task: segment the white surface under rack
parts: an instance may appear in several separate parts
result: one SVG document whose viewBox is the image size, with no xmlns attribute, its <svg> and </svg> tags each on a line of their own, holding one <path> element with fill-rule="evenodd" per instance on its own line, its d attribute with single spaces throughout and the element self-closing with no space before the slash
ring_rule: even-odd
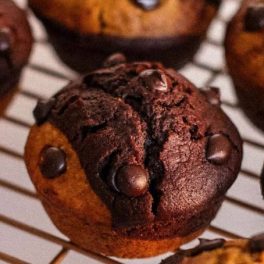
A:
<svg viewBox="0 0 264 264">
<path fill-rule="evenodd" d="M 49 263 L 79 264 L 84 263 L 94 264 L 100 263 L 155 264 L 170 254 L 143 260 L 128 260 L 102 257 L 82 250 L 70 243 L 68 239 L 55 228 L 44 211 L 37 197 L 27 174 L 23 160 L 23 150 L 30 127 L 33 123 L 32 111 L 38 99 L 50 97 L 76 75 L 76 74 L 60 62 L 47 40 L 45 32 L 42 27 L 29 11 L 30 20 L 34 31 L 36 42 L 30 63 L 25 69 L 19 90 L 10 104 L 5 113 L 0 119 L 0 263 L 32 263 L 36 264 Z M 253 126 L 238 107 L 230 78 L 226 72 L 222 42 L 224 36 L 226 23 L 237 9 L 240 4 L 240 0 L 224 0 L 221 8 L 208 33 L 208 38 L 202 45 L 194 60 L 183 68 L 181 72 L 198 86 L 217 86 L 221 89 L 224 110 L 238 127 L 244 140 L 244 155 L 242 167 L 238 179 L 229 191 L 222 207 L 211 225 L 202 236 L 207 238 L 224 237 L 228 238 L 247 237 L 264 230 L 264 202 L 260 191 L 259 176 L 264 160 L 264 134 Z M 15 0 L 19 5 L 26 8 L 26 0 Z"/>
</svg>

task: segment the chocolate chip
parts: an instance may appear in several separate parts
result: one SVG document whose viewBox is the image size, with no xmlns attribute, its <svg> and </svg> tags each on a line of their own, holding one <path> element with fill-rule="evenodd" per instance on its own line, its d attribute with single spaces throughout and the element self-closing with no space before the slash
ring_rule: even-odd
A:
<svg viewBox="0 0 264 264">
<path fill-rule="evenodd" d="M 106 59 L 103 64 L 103 67 L 111 67 L 116 65 L 121 64 L 126 62 L 126 57 L 121 53 L 116 53 L 114 54 L 113 54 Z"/>
<path fill-rule="evenodd" d="M 115 185 L 118 190 L 122 193 L 130 197 L 137 197 L 142 195 L 147 191 L 148 185 L 148 175 L 146 171 L 140 166 L 136 165 L 128 165 L 123 167 L 119 170 L 115 176 Z"/>
<path fill-rule="evenodd" d="M 232 146 L 230 140 L 225 135 L 221 134 L 216 134 L 211 136 L 208 140 L 206 156 L 207 160 L 214 164 L 219 165 L 226 163 L 229 158 L 231 154 Z"/>
<path fill-rule="evenodd" d="M 11 53 L 11 47 L 10 30 L 7 28 L 4 28 L 0 29 L 0 56 L 4 58 L 5 59 L 7 63 L 10 68 L 12 67 L 12 62 L 10 57 Z"/>
<path fill-rule="evenodd" d="M 263 166 L 260 178 L 261 188 L 263 199 L 264 197 L 264 166 Z"/>
<path fill-rule="evenodd" d="M 52 98 L 48 100 L 39 100 L 33 112 L 34 117 L 36 121 L 37 125 L 40 125 L 45 122 L 48 116 L 56 101 L 56 99 L 54 98 Z"/>
<path fill-rule="evenodd" d="M 211 240 L 205 239 L 199 239 L 199 245 L 193 248 L 186 250 L 180 250 L 176 253 L 179 255 L 188 257 L 192 257 L 197 255 L 206 251 L 210 251 L 215 249 L 223 247 L 225 240 L 223 239 L 215 239 Z"/>
<path fill-rule="evenodd" d="M 260 30 L 264 28 L 264 3 L 256 3 L 251 5 L 247 8 L 244 24 L 246 32 L 247 31 L 256 31 Z"/>
<path fill-rule="evenodd" d="M 204 90 L 201 90 L 202 92 L 206 97 L 208 102 L 213 105 L 218 106 L 222 105 L 221 104 L 220 96 L 220 92 L 218 88 L 216 87 L 210 87 Z"/>
<path fill-rule="evenodd" d="M 66 171 L 66 155 L 64 151 L 58 148 L 54 147 L 45 147 L 41 154 L 40 165 L 39 163 L 40 170 L 44 177 L 51 179 L 58 177 Z"/>
<path fill-rule="evenodd" d="M 188 250 L 185 251 L 185 255 L 188 256 L 195 256 L 201 253 L 206 251 L 210 251 L 215 249 L 220 248 L 224 245 L 225 241 L 224 239 L 216 239 L 212 240 L 204 239 L 199 239 L 200 244 L 196 247 L 192 249 Z"/>
<path fill-rule="evenodd" d="M 144 81 L 148 88 L 159 91 L 166 92 L 168 89 L 168 85 L 166 77 L 162 72 L 158 70 L 149 69 L 144 71 L 143 70 L 140 74 L 140 77 L 143 78 Z"/>
<path fill-rule="evenodd" d="M 249 247 L 251 252 L 257 252 L 264 251 L 264 233 L 260 233 L 262 234 L 259 234 L 251 238 L 249 242 Z"/>
<path fill-rule="evenodd" d="M 208 3 L 211 4 L 218 6 L 220 5 L 221 1 L 222 0 L 207 0 Z"/>
<path fill-rule="evenodd" d="M 1 53 L 5 54 L 10 51 L 11 45 L 9 31 L 4 30 L 0 30 L 0 53 L 3 54 Z"/>
<path fill-rule="evenodd" d="M 133 0 L 133 2 L 142 8 L 146 10 L 152 10 L 160 5 L 160 0 Z"/>
</svg>

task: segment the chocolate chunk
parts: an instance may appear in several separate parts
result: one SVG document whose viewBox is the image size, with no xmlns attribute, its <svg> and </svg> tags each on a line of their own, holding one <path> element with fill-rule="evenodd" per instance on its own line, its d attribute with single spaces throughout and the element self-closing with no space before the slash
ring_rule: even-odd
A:
<svg viewBox="0 0 264 264">
<path fill-rule="evenodd" d="M 225 135 L 221 134 L 215 134 L 208 139 L 206 156 L 207 160 L 214 164 L 218 165 L 222 165 L 227 162 L 231 154 L 232 146 L 230 141 Z"/>
<path fill-rule="evenodd" d="M 148 185 L 148 175 L 146 171 L 140 166 L 136 165 L 129 165 L 123 167 L 119 170 L 115 176 L 115 184 L 118 190 L 122 193 L 130 197 L 137 197 L 142 195 L 147 191 Z"/>
<path fill-rule="evenodd" d="M 218 106 L 222 105 L 221 104 L 220 96 L 220 92 L 218 88 L 216 87 L 210 87 L 204 90 L 202 90 L 202 92 L 206 97 L 208 102 L 213 105 Z"/>
<path fill-rule="evenodd" d="M 160 91 L 165 92 L 168 90 L 168 86 L 165 74 L 164 75 L 161 71 L 157 70 L 149 69 L 151 70 L 146 70 L 141 72 L 140 75 L 141 79 L 142 77 L 145 83 L 150 89 Z"/>
<path fill-rule="evenodd" d="M 42 151 L 41 156 L 40 165 L 39 163 L 40 170 L 44 177 L 51 179 L 58 177 L 66 171 L 66 155 L 64 151 L 58 148 L 54 147 L 47 147 Z"/>
<path fill-rule="evenodd" d="M 248 31 L 256 31 L 260 30 L 264 28 L 264 3 L 255 3 L 257 4 L 250 5 L 247 10 L 244 23 L 245 29 Z"/>
<path fill-rule="evenodd" d="M 257 252 L 264 251 L 264 233 L 260 233 L 262 234 L 259 234 L 251 238 L 249 242 L 249 247 L 251 252 Z"/>
<path fill-rule="evenodd" d="M 116 65 L 121 64 L 126 62 L 126 57 L 121 53 L 116 53 L 114 54 L 113 54 L 106 59 L 103 64 L 104 67 L 111 67 Z"/>
<path fill-rule="evenodd" d="M 56 101 L 55 98 L 52 98 L 48 100 L 39 100 L 33 112 L 34 117 L 37 124 L 38 125 L 40 125 L 45 122 L 48 116 Z"/>
<path fill-rule="evenodd" d="M 264 198 L 264 166 L 263 166 L 260 178 L 261 178 L 260 181 L 261 185 L 261 189 L 263 198 Z"/>
<path fill-rule="evenodd" d="M 207 0 L 208 3 L 211 4 L 218 6 L 220 5 L 221 1 L 222 0 Z"/>
<path fill-rule="evenodd" d="M 9 33 L 10 34 L 8 29 L 1 29 L 0 32 L 0 52 L 1 54 L 5 54 L 10 52 L 11 44 L 10 37 Z"/>
<path fill-rule="evenodd" d="M 4 58 L 5 59 L 7 63 L 10 68 L 12 67 L 12 63 L 10 58 L 11 52 L 11 47 L 10 30 L 7 28 L 4 28 L 0 29 L 0 56 Z"/>
<path fill-rule="evenodd" d="M 133 2 L 142 8 L 146 10 L 152 10 L 157 7 L 159 6 L 160 2 L 160 0 L 133 0 Z"/>
<path fill-rule="evenodd" d="M 225 241 L 224 239 L 215 239 L 211 240 L 205 239 L 199 239 L 200 243 L 197 247 L 193 249 L 192 257 L 193 256 L 199 254 L 206 251 L 210 251 L 215 249 L 220 248 L 224 245 Z"/>
<path fill-rule="evenodd" d="M 164 260 L 161 260 L 163 261 L 159 264 L 182 264 L 184 259 L 184 256 L 180 254 L 177 253 L 169 257 Z"/>
</svg>

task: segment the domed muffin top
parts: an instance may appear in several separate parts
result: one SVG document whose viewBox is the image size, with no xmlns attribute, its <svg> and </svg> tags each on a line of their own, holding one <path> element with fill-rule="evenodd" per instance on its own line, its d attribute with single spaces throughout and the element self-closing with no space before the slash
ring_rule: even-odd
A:
<svg viewBox="0 0 264 264">
<path fill-rule="evenodd" d="M 77 0 L 73 1 L 57 0 L 50 1 L 34 0 L 30 0 L 29 4 L 36 12 L 74 31 L 83 34 L 95 34 L 134 38 L 135 37 L 172 37 L 176 35 L 199 35 L 204 33 L 207 28 L 210 21 L 215 14 L 220 1 L 221 0 L 127 0 L 118 1 L 114 0 L 106 0 L 102 1 L 94 0 Z"/>
<path fill-rule="evenodd" d="M 214 216 L 222 201 L 225 193 L 237 176 L 241 161 L 241 140 L 236 129 L 220 108 L 217 94 L 214 90 L 209 93 L 201 92 L 182 76 L 173 70 L 164 68 L 161 64 L 145 62 L 125 63 L 123 56 L 114 56 L 105 63 L 105 67 L 87 74 L 77 82 L 72 82 L 48 101 L 38 103 L 34 113 L 38 126 L 49 121 L 65 134 L 78 155 L 83 169 L 94 191 L 108 207 L 112 215 L 113 227 L 122 234 L 145 239 L 152 238 L 157 239 L 179 235 L 183 236 L 206 226 Z M 52 152 L 59 160 L 54 166 L 58 172 L 64 169 L 63 156 L 57 149 Z M 48 176 L 55 174 L 46 169 Z"/>
<path fill-rule="evenodd" d="M 225 43 L 227 55 L 234 56 L 237 58 L 235 59 L 229 60 L 229 64 L 232 65 L 231 70 L 236 68 L 236 73 L 232 73 L 238 80 L 241 79 L 241 86 L 245 79 L 254 86 L 263 87 L 264 79 L 264 0 L 244 0 L 240 9 L 229 24 Z"/>
<path fill-rule="evenodd" d="M 212 240 L 204 239 L 199 239 L 200 243 L 196 247 L 186 250 L 179 250 L 173 255 L 162 261 L 161 264 L 196 264 L 204 263 L 202 264 L 217 263 L 225 264 L 230 263 L 263 263 L 264 257 L 262 253 L 264 252 L 264 233 L 253 236 L 249 240 L 241 239 L 226 241 L 223 239 L 216 239 Z"/>
</svg>

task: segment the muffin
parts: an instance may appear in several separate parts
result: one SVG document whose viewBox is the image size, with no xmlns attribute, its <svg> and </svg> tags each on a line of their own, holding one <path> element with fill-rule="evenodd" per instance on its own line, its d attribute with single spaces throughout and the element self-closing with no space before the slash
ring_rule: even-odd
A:
<svg viewBox="0 0 264 264">
<path fill-rule="evenodd" d="M 193 249 L 185 250 L 180 250 L 174 255 L 162 261 L 161 264 L 211 264 L 215 263 L 224 264 L 264 264 L 264 233 L 255 236 L 248 240 L 245 239 L 228 241 L 227 242 L 223 239 L 207 240 L 209 239 L 200 239 L 200 244 Z"/>
<path fill-rule="evenodd" d="M 60 58 L 67 64 L 74 69 L 80 72 L 85 72 L 89 70 L 93 70 L 101 66 L 102 61 L 111 54 L 115 52 L 121 52 L 125 53 L 129 60 L 150 60 L 161 61 L 167 65 L 179 68 L 193 57 L 206 33 L 207 29 L 219 6 L 221 0 L 124 0 L 120 1 L 114 0 L 107 0 L 103 1 L 93 0 L 55 0 L 51 1 L 35 0 L 29 0 L 29 4 L 35 13 L 43 22 L 46 27 L 51 41 Z"/>
<path fill-rule="evenodd" d="M 23 68 L 27 62 L 29 57 L 32 45 L 32 37 L 31 32 L 26 16 L 25 12 L 16 6 L 13 1 L 9 0 L 0 0 L 0 70 L 0 112 L 2 112 L 10 100 L 14 92 L 14 90 L 17 85 Z"/>
<path fill-rule="evenodd" d="M 112 57 L 103 65 L 112 65 L 89 73 L 64 88 L 48 101 L 39 101 L 34 111 L 36 125 L 32 127 L 25 149 L 25 160 L 28 171 L 45 208 L 55 225 L 75 243 L 82 248 L 106 255 L 129 258 L 148 257 L 176 249 L 182 244 L 198 236 L 208 225 L 218 211 L 227 190 L 235 180 L 241 164 L 241 140 L 237 130 L 218 105 L 211 104 L 206 92 L 201 93 L 197 88 L 182 76 L 173 70 L 164 68 L 161 64 L 148 62 L 120 63 Z"/>
<path fill-rule="evenodd" d="M 233 81 L 240 104 L 246 114 L 255 125 L 264 130 L 264 0 L 244 0 L 240 9 L 228 26 L 225 43 L 227 64 Z"/>
</svg>

